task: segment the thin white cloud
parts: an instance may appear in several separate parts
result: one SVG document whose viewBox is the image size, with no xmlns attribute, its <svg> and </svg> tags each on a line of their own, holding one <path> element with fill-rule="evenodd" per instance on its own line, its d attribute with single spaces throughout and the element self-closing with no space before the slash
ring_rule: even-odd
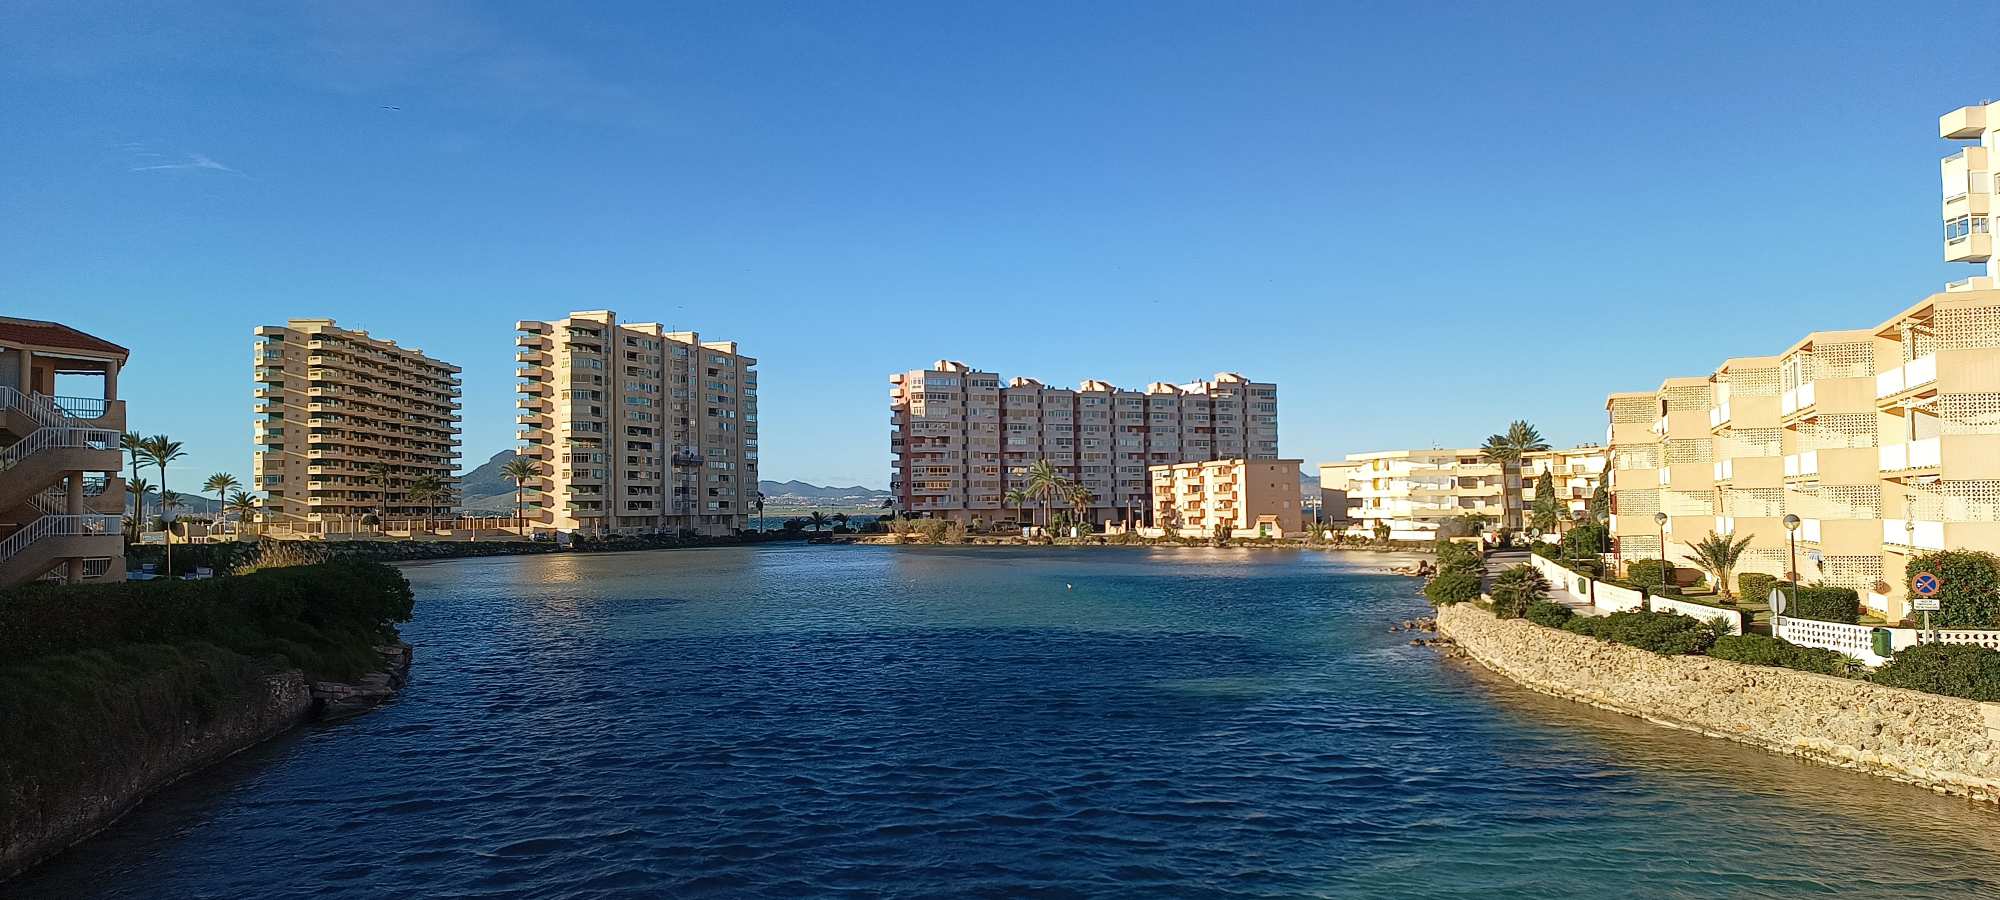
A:
<svg viewBox="0 0 2000 900">
<path fill-rule="evenodd" d="M 186 170 L 210 170 L 248 177 L 241 171 L 202 154 L 188 154 L 185 162 L 139 166 L 128 168 L 132 172 Z"/>
</svg>

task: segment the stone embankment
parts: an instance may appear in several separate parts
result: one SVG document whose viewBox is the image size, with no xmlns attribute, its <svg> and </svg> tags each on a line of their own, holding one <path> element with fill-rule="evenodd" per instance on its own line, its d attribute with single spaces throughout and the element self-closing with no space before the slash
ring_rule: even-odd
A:
<svg viewBox="0 0 2000 900">
<path fill-rule="evenodd" d="M 1501 620 L 1470 603 L 1440 608 L 1437 630 L 1478 663 L 1530 689 L 1680 728 L 1988 802 L 2000 802 L 2000 706 L 1780 668 L 1755 666 L 1698 656 L 1665 656 L 1519 620 Z"/>
<path fill-rule="evenodd" d="M 146 712 L 147 745 L 123 759 L 125 764 L 94 769 L 88 781 L 37 804 L 36 815 L 12 822 L 13 829 L 0 829 L 0 882 L 111 825 L 150 796 L 182 778 L 283 733 L 306 721 L 347 717 L 386 702 L 407 683 L 413 652 L 407 643 L 381 647 L 389 668 L 353 683 L 309 682 L 299 670 L 280 672 L 263 677 L 259 686 L 204 718 L 189 710 L 157 708 Z"/>
</svg>

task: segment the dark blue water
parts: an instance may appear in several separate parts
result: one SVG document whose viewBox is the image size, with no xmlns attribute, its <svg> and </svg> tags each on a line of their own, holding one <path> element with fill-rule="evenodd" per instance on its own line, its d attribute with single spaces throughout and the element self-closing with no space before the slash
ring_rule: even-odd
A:
<svg viewBox="0 0 2000 900">
<path fill-rule="evenodd" d="M 1964 897 L 2000 895 L 2000 813 L 1886 782 L 1675 732 L 1521 691 L 1387 632 L 1388 622 L 1419 612 L 1411 581 L 1377 573 L 1389 557 L 1282 551 L 989 550 L 795 547 L 465 560 L 408 568 L 419 593 L 416 681 L 394 705 L 353 721 L 303 730 L 187 781 L 0 895 L 18 898 L 1088 896 L 1151 897 Z"/>
</svg>

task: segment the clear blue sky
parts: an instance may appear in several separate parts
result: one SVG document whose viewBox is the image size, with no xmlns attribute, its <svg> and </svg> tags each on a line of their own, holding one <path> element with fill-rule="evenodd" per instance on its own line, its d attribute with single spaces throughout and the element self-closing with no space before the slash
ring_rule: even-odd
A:
<svg viewBox="0 0 2000 900">
<path fill-rule="evenodd" d="M 171 433 L 191 448 L 177 486 L 222 469 L 249 476 L 251 327 L 293 316 L 333 316 L 464 366 L 467 464 L 512 444 L 512 321 L 602 307 L 741 342 L 761 363 L 764 477 L 883 486 L 888 478 L 886 374 L 946 357 L 1053 382 L 1187 380 L 1228 368 L 1281 383 L 1281 452 L 1311 461 L 1396 445 L 1469 444 L 1523 416 L 1559 442 L 1602 439 L 1602 395 L 1780 348 L 1811 328 L 1869 325 L 1962 273 L 1939 262 L 1936 116 L 2000 93 L 2000 68 L 1977 54 L 2000 30 L 1993 3 L 1858 6 L 1621 4 L 1067 3 L 182 4 L 178 11 L 78 0 L 0 3 L 0 314 L 61 319 L 134 348 L 125 388 L 136 430 Z"/>
</svg>

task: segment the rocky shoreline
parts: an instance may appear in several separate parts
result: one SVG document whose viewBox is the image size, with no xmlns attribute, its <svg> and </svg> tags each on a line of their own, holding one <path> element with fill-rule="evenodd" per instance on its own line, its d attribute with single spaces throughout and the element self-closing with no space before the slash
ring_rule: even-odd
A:
<svg viewBox="0 0 2000 900">
<path fill-rule="evenodd" d="M 387 663 L 386 669 L 352 682 L 308 682 L 303 673 L 293 669 L 263 676 L 260 686 L 198 725 L 186 710 L 165 716 L 151 753 L 137 755 L 115 770 L 96 772 L 90 782 L 66 796 L 48 796 L 40 806 L 42 815 L 10 833 L 0 833 L 0 883 L 111 826 L 150 797 L 186 777 L 309 722 L 337 720 L 353 716 L 388 702 L 407 684 L 413 656 L 411 645 L 400 642 L 378 648 Z"/>
</svg>

